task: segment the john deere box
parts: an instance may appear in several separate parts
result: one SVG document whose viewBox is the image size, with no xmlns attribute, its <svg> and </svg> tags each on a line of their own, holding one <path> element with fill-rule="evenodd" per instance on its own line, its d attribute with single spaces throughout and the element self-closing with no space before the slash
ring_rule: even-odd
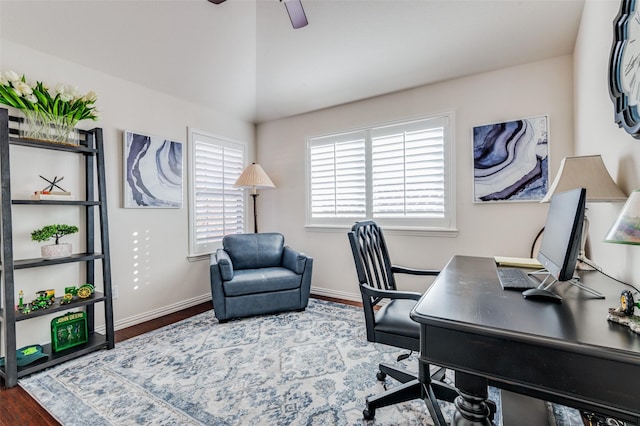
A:
<svg viewBox="0 0 640 426">
<path fill-rule="evenodd" d="M 88 340 L 86 312 L 69 312 L 62 316 L 54 318 L 51 322 L 51 343 L 53 352 L 57 352 L 79 345 L 86 343 Z"/>
</svg>

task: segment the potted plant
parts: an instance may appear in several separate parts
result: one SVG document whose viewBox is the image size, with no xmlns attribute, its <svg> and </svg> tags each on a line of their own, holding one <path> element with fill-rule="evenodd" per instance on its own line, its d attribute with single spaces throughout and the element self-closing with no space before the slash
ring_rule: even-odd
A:
<svg viewBox="0 0 640 426">
<path fill-rule="evenodd" d="M 41 242 L 47 241 L 52 238 L 55 238 L 55 244 L 42 246 L 41 249 L 42 257 L 45 259 L 50 259 L 70 256 L 72 252 L 72 247 L 70 243 L 60 243 L 59 240 L 64 236 L 78 232 L 78 227 L 70 225 L 58 224 L 48 225 L 31 233 L 31 240 Z"/>
</svg>

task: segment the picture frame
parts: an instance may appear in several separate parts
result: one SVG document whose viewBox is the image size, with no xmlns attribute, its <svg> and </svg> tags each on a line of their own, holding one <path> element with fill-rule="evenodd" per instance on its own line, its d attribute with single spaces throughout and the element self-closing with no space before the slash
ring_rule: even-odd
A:
<svg viewBox="0 0 640 426">
<path fill-rule="evenodd" d="M 183 143 L 166 138 L 125 130 L 123 136 L 123 208 L 182 208 L 183 204 Z"/>
<path fill-rule="evenodd" d="M 539 202 L 546 194 L 549 184 L 548 158 L 549 154 L 549 118 L 546 114 L 527 118 L 477 126 L 473 127 L 473 189 L 474 203 L 501 202 Z"/>
<path fill-rule="evenodd" d="M 85 312 L 69 312 L 64 315 L 51 320 L 51 346 L 54 353 L 87 343 L 88 339 L 87 321 Z"/>
</svg>

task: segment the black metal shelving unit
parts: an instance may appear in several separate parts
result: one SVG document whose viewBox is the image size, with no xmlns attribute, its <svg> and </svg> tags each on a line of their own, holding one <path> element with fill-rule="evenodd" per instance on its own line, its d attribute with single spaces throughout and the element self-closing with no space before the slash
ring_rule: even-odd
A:
<svg viewBox="0 0 640 426">
<path fill-rule="evenodd" d="M 0 190 L 2 217 L 1 232 L 0 273 L 1 277 L 0 330 L 5 359 L 5 366 L 0 368 L 0 377 L 4 378 L 5 388 L 15 387 L 19 378 L 97 350 L 114 348 L 115 342 L 112 302 L 111 274 L 109 248 L 105 170 L 102 129 L 98 127 L 88 131 L 80 130 L 81 138 L 79 147 L 19 138 L 18 126 L 21 118 L 10 116 L 7 109 L 0 109 Z M 45 209 L 49 206 L 76 206 L 85 210 L 85 253 L 76 253 L 69 257 L 46 260 L 41 258 L 29 259 L 15 259 L 13 251 L 13 232 L 12 219 L 14 205 L 33 205 Z M 84 200 L 77 201 L 57 200 L 33 200 L 11 199 L 11 174 L 10 145 L 67 152 L 71 154 L 84 156 L 85 193 Z M 85 282 L 95 284 L 96 262 L 102 262 L 102 292 L 96 292 L 90 298 L 78 300 L 61 306 L 59 297 L 51 307 L 25 314 L 16 311 L 15 270 L 48 266 L 73 262 L 84 262 L 86 271 Z M 43 345 L 48 357 L 23 367 L 17 367 L 16 350 L 16 323 L 58 312 L 73 310 L 82 309 L 87 313 L 88 343 L 59 352 L 53 353 L 50 345 Z M 104 303 L 105 334 L 95 332 L 95 307 L 96 303 Z M 96 252 L 96 228 L 100 235 L 100 248 Z"/>
</svg>

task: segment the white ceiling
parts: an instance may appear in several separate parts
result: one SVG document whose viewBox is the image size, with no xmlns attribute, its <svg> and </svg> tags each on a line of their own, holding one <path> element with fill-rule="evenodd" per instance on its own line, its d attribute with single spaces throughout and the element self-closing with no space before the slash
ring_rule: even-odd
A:
<svg viewBox="0 0 640 426">
<path fill-rule="evenodd" d="M 292 29 L 285 7 L 276 0 L 228 0 L 219 6 L 204 0 L 0 0 L 0 33 L 2 37 L 168 94 L 224 111 L 247 121 L 262 122 L 354 101 L 435 82 L 572 53 L 585 0 L 301 0 L 310 25 L 297 30 Z"/>
</svg>

